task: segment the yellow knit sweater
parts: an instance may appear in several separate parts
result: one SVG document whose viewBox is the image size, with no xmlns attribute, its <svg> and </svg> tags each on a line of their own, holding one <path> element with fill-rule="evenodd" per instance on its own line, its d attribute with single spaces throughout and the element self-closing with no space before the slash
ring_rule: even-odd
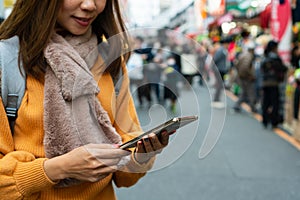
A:
<svg viewBox="0 0 300 200">
<path fill-rule="evenodd" d="M 96 183 L 84 183 L 77 186 L 66 188 L 57 188 L 53 187 L 55 184 L 49 180 L 44 171 L 43 164 L 46 159 L 44 154 L 43 139 L 44 135 L 43 128 L 43 108 L 44 86 L 40 82 L 29 76 L 26 82 L 26 91 L 19 109 L 13 137 L 10 131 L 4 108 L 0 103 L 0 200 L 30 199 L 65 200 L 69 199 L 76 200 L 94 200 L 98 199 L 105 200 L 111 200 L 116 199 L 112 183 L 114 181 L 117 187 L 128 187 L 136 183 L 146 173 L 139 173 L 117 172 Z M 133 137 L 133 134 L 126 133 L 137 133 L 141 131 L 131 95 L 129 94 L 127 71 L 123 80 L 123 84 L 117 99 L 115 95 L 113 82 L 109 74 L 103 75 L 99 81 L 100 92 L 98 97 L 102 105 L 108 113 L 113 124 L 122 138 L 124 142 Z M 132 159 L 127 166 L 129 171 L 139 170 L 144 172 L 150 169 L 153 163 L 153 160 L 144 165 L 140 165 Z"/>
</svg>

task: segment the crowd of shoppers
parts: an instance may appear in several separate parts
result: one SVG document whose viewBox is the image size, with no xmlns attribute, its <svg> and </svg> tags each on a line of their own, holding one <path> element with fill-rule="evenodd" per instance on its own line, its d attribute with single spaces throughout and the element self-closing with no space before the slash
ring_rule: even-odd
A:
<svg viewBox="0 0 300 200">
<path fill-rule="evenodd" d="M 179 67 L 177 63 L 174 55 L 167 51 L 168 47 L 162 48 L 155 48 L 149 47 L 149 44 L 144 43 L 144 46 L 139 42 L 143 40 L 138 38 L 137 46 L 135 43 L 132 55 L 127 64 L 128 71 L 131 82 L 131 86 L 132 90 L 137 91 L 138 101 L 139 107 L 144 107 L 144 100 L 146 99 L 148 108 L 152 105 L 156 103 L 164 105 L 165 104 L 169 104 L 170 111 L 175 114 L 176 112 L 176 107 L 177 99 L 180 94 L 178 88 L 178 84 L 180 81 L 180 76 Z"/>
<path fill-rule="evenodd" d="M 287 75 L 288 66 L 281 59 L 278 53 L 278 42 L 271 40 L 267 41 L 263 44 L 259 43 L 246 31 L 242 31 L 241 35 L 228 36 L 215 41 L 208 38 L 201 40 L 194 47 L 192 43 L 188 42 L 183 45 L 175 45 L 171 42 L 168 47 L 159 45 L 161 49 L 152 49 L 151 59 L 145 60 L 148 56 L 143 56 L 142 79 L 148 89 L 144 90 L 143 95 L 147 97 L 150 106 L 155 98 L 158 102 L 163 103 L 169 98 L 171 98 L 171 110 L 175 110 L 176 101 L 174 97 L 178 98 L 180 91 L 176 88 L 170 86 L 176 86 L 178 82 L 182 81 L 192 85 L 194 76 L 199 76 L 199 86 L 206 84 L 213 89 L 212 100 L 211 107 L 219 109 L 223 109 L 225 106 L 222 95 L 225 89 L 233 91 L 238 97 L 232 109 L 236 112 L 242 112 L 241 104 L 244 103 L 248 104 L 252 113 L 258 113 L 262 115 L 262 125 L 267 128 L 269 124 L 274 128 L 284 121 L 284 91 Z M 295 43 L 291 51 L 291 68 L 295 69 L 299 69 L 300 51 L 299 45 Z M 181 79 L 168 78 L 174 82 L 166 87 L 167 83 L 166 79 L 170 74 L 167 72 L 174 71 L 169 68 L 174 61 L 177 64 L 173 67 L 177 73 L 181 75 Z M 194 63 L 194 55 L 196 59 L 196 72 L 190 69 L 186 70 L 182 59 L 190 58 L 189 62 Z M 172 59 L 167 60 L 169 55 L 172 55 Z M 162 51 L 162 49 L 168 49 L 168 51 Z M 186 73 L 192 71 L 192 74 Z M 132 84 L 135 84 L 133 79 Z"/>
</svg>

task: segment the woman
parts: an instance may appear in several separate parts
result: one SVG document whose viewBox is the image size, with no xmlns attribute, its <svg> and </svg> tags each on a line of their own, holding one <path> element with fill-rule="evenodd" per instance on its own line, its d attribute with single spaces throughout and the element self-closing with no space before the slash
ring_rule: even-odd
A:
<svg viewBox="0 0 300 200">
<path fill-rule="evenodd" d="M 12 134 L 3 105 L 0 106 L 0 199 L 115 199 L 112 181 L 119 187 L 133 185 L 151 168 L 156 154 L 168 144 L 168 133 L 163 133 L 160 140 L 153 134 L 137 143 L 137 147 L 131 151 L 118 148 L 119 144 L 130 139 L 141 131 L 134 105 L 128 87 L 128 78 L 124 63 L 128 59 L 117 52 L 118 47 L 126 46 L 126 37 L 109 40 L 113 36 L 121 32 L 125 31 L 117 0 L 17 0 L 11 14 L 3 23 L 0 28 L 0 41 L 17 41 L 14 45 L 19 46 L 19 60 L 25 71 L 26 88 Z M 114 62 L 104 62 L 98 52 L 98 45 L 104 36 L 109 42 L 107 57 Z M 115 95 L 113 79 L 117 77 L 121 68 L 123 72 L 122 85 L 118 95 Z"/>
</svg>

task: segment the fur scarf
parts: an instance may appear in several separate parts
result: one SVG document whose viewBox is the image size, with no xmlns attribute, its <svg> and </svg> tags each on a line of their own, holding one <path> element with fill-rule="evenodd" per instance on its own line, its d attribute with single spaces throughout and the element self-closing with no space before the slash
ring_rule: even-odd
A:
<svg viewBox="0 0 300 200">
<path fill-rule="evenodd" d="M 62 155 L 76 148 L 89 143 L 100 143 L 121 144 L 121 138 L 111 123 L 108 115 L 101 105 L 96 96 L 100 90 L 90 70 L 93 66 L 98 56 L 97 39 L 90 29 L 88 33 L 82 36 L 71 36 L 63 37 L 55 33 L 52 37 L 44 52 L 46 60 L 49 66 L 46 71 L 45 80 L 44 109 L 44 128 L 45 134 L 44 141 L 45 153 L 47 158 L 52 158 L 56 156 Z M 80 183 L 80 181 L 72 179 L 66 179 L 57 184 L 60 186 L 68 186 Z M 118 164 L 123 165 L 127 163 L 128 158 L 124 159 Z"/>
</svg>

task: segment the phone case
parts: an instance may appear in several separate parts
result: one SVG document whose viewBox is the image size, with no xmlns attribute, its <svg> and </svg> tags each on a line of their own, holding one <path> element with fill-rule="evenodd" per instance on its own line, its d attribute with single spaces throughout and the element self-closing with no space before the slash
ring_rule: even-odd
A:
<svg viewBox="0 0 300 200">
<path fill-rule="evenodd" d="M 148 131 L 142 134 L 127 142 L 122 144 L 120 147 L 121 149 L 125 149 L 135 147 L 138 141 L 143 137 L 151 133 L 155 133 L 157 135 L 164 131 L 171 132 L 176 130 L 198 119 L 198 116 L 186 116 L 184 117 L 177 117 L 170 120 Z"/>
</svg>

